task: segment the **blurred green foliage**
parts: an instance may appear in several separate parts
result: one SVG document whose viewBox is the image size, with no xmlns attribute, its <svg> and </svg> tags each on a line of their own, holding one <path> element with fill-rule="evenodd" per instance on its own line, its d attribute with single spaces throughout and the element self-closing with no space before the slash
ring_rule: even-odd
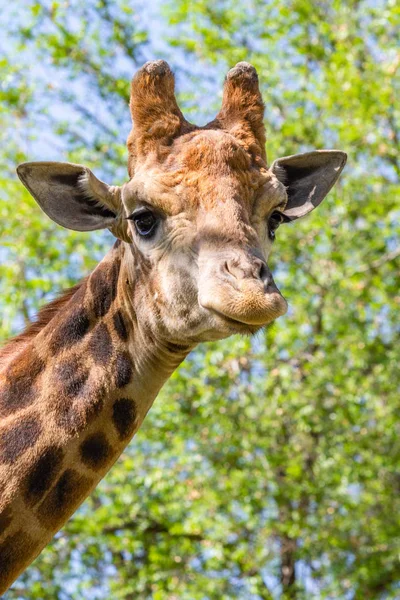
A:
<svg viewBox="0 0 400 600">
<path fill-rule="evenodd" d="M 400 9 L 394 1 L 290 0 L 286 2 L 255 0 L 242 4 L 228 0 L 177 0 L 161 7 L 120 0 L 57 1 L 17 2 L 8 8 L 8 49 L 0 60 L 4 75 L 0 88 L 2 129 L 0 207 L 1 339 L 18 329 L 44 301 L 89 270 L 110 245 L 111 236 L 69 233 L 47 221 L 15 178 L 12 167 L 24 159 L 67 159 L 88 164 L 114 184 L 126 177 L 124 141 L 129 130 L 128 79 L 142 62 L 155 54 L 168 58 L 177 73 L 182 105 L 193 115 L 193 99 L 199 96 L 198 120 L 209 116 L 211 91 L 218 107 L 223 71 L 241 59 L 256 65 L 265 94 L 269 159 L 315 148 L 336 147 L 349 153 L 348 165 L 339 184 L 319 209 L 302 222 L 280 228 L 272 260 L 276 278 L 290 305 L 290 313 L 254 340 L 237 338 L 198 348 L 174 375 L 157 400 L 141 430 L 101 485 L 6 596 L 7 600 L 22 598 L 47 600 L 98 599 L 211 600 L 232 599 L 394 599 L 400 597 L 400 334 L 400 252 L 399 201 L 400 181 L 399 46 Z"/>
</svg>

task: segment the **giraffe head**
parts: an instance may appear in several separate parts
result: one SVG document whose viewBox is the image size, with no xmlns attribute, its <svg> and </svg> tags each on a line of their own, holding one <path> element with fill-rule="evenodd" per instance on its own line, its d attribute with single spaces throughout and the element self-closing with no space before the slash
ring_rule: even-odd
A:
<svg viewBox="0 0 400 600">
<path fill-rule="evenodd" d="M 267 262 L 278 226 L 303 216 L 319 205 L 337 179 L 346 161 L 346 155 L 340 151 L 324 150 L 278 159 L 268 169 L 265 152 L 264 108 L 255 69 L 247 63 L 240 63 L 228 72 L 224 86 L 222 108 L 215 119 L 204 127 L 196 127 L 185 120 L 175 100 L 173 74 L 164 60 L 146 63 L 133 78 L 130 103 L 133 125 L 128 141 L 130 180 L 121 186 L 110 186 L 102 182 L 87 168 L 80 165 L 49 162 L 25 163 L 18 168 L 18 175 L 42 208 L 54 221 L 67 228 L 84 231 L 108 228 L 124 243 L 124 264 L 128 282 L 139 281 L 142 292 L 133 299 L 138 317 L 147 316 L 160 333 L 177 342 L 195 342 L 225 337 L 236 332 L 253 333 L 286 312 L 287 304 L 275 284 Z"/>
</svg>

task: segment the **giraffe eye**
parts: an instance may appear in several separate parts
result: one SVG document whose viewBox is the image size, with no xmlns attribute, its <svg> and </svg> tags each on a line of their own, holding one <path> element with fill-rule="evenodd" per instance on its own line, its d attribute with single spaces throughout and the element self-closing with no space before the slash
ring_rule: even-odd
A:
<svg viewBox="0 0 400 600">
<path fill-rule="evenodd" d="M 271 240 L 275 240 L 275 232 L 278 227 L 282 223 L 283 217 L 281 213 L 277 211 L 274 211 L 269 218 L 268 223 L 268 234 Z"/>
<path fill-rule="evenodd" d="M 158 222 L 158 218 L 151 211 L 146 209 L 139 212 L 135 213 L 128 218 L 133 221 L 136 229 L 138 233 L 141 237 L 150 238 L 155 232 Z"/>
</svg>

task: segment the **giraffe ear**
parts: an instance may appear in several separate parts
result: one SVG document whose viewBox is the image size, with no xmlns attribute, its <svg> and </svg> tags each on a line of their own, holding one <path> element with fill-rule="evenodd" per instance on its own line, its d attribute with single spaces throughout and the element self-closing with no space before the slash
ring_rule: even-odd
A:
<svg viewBox="0 0 400 600">
<path fill-rule="evenodd" d="M 271 170 L 286 187 L 288 201 L 283 214 L 286 221 L 292 221 L 304 216 L 310 212 L 320 204 L 337 180 L 346 163 L 347 157 L 346 153 L 336 150 L 322 150 L 290 156 L 278 159 L 271 166 Z"/>
<path fill-rule="evenodd" d="M 84 166 L 70 163 L 48 162 L 33 162 L 20 164 L 17 169 L 17 173 L 20 179 L 42 209 L 52 220 L 66 228 L 78 231 L 86 231 L 97 230 L 111 227 L 115 224 L 120 208 L 120 188 L 109 186 L 95 177 L 91 170 Z"/>
</svg>

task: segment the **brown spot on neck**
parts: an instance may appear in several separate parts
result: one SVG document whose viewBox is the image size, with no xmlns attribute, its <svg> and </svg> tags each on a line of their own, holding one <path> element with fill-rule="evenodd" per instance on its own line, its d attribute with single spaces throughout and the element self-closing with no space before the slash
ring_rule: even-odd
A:
<svg viewBox="0 0 400 600">
<path fill-rule="evenodd" d="M 120 266 L 120 258 L 118 257 L 111 262 L 108 261 L 99 265 L 90 277 L 90 286 L 93 296 L 93 309 L 94 313 L 97 318 L 105 316 L 109 310 L 117 294 L 117 289 Z"/>
<path fill-rule="evenodd" d="M 37 514 L 41 523 L 50 530 L 54 530 L 58 527 L 62 525 L 65 521 L 73 512 L 87 494 L 92 486 L 92 480 L 80 474 L 72 469 L 67 469 L 60 477 L 55 485 L 37 509 Z"/>
<path fill-rule="evenodd" d="M 7 537 L 0 545 L 0 589 L 7 589 L 15 577 L 15 573 L 17 573 L 28 564 L 32 557 L 32 552 L 35 547 L 35 541 L 26 533 L 22 529 Z"/>
<path fill-rule="evenodd" d="M 88 313 L 84 307 L 78 305 L 68 312 L 68 316 L 66 318 L 56 330 L 51 339 L 50 346 L 53 353 L 56 354 L 62 350 L 80 341 L 85 336 L 89 329 L 90 325 L 90 321 Z"/>
<path fill-rule="evenodd" d="M 66 398 L 63 394 L 60 398 L 54 399 L 54 408 L 56 412 L 56 424 L 60 427 L 69 435 L 75 435 L 86 428 L 91 420 L 96 418 L 100 413 L 103 407 L 105 392 L 101 383 L 100 383 L 93 378 L 88 380 L 84 387 L 80 389 L 77 397 L 73 402 L 71 398 Z"/>
<path fill-rule="evenodd" d="M 117 388 L 121 388 L 129 384 L 131 380 L 133 372 L 133 368 L 131 358 L 127 352 L 118 352 L 115 363 L 115 384 Z"/>
<path fill-rule="evenodd" d="M 90 435 L 83 441 L 80 447 L 80 453 L 82 461 L 91 468 L 95 470 L 103 468 L 107 463 L 112 455 L 112 448 L 109 443 L 104 432 L 99 432 Z"/>
<path fill-rule="evenodd" d="M 62 449 L 56 446 L 49 446 L 31 468 L 25 480 L 26 490 L 25 496 L 28 504 L 32 506 L 42 499 L 44 495 L 48 490 L 61 469 L 64 453 Z"/>
<path fill-rule="evenodd" d="M 124 315 L 121 309 L 118 309 L 113 316 L 113 322 L 115 330 L 120 339 L 125 342 L 128 340 L 129 335 L 125 320 Z"/>
<path fill-rule="evenodd" d="M 30 344 L 10 362 L 5 374 L 6 376 L 2 386 L 0 386 L 0 416 L 7 416 L 25 407 L 35 399 L 36 391 L 36 382 L 45 367 L 45 363 L 37 353 L 32 344 Z"/>
<path fill-rule="evenodd" d="M 19 456 L 23 454 L 36 443 L 42 431 L 42 427 L 40 422 L 36 416 L 26 418 L 10 424 L 8 428 L 1 432 L 0 437 L 0 463 L 13 463 Z"/>
<path fill-rule="evenodd" d="M 55 365 L 52 377 L 55 384 L 60 387 L 60 392 L 68 398 L 79 395 L 89 376 L 89 370 L 82 366 L 82 361 L 79 361 L 77 357 L 72 357 Z"/>
<path fill-rule="evenodd" d="M 89 343 L 89 351 L 96 363 L 104 366 L 107 365 L 112 355 L 113 348 L 112 339 L 106 324 L 102 322 L 93 330 Z"/>
<path fill-rule="evenodd" d="M 114 425 L 121 440 L 126 440 L 133 434 L 137 420 L 137 411 L 135 402 L 129 398 L 120 398 L 114 403 L 113 407 L 112 418 Z"/>
</svg>

